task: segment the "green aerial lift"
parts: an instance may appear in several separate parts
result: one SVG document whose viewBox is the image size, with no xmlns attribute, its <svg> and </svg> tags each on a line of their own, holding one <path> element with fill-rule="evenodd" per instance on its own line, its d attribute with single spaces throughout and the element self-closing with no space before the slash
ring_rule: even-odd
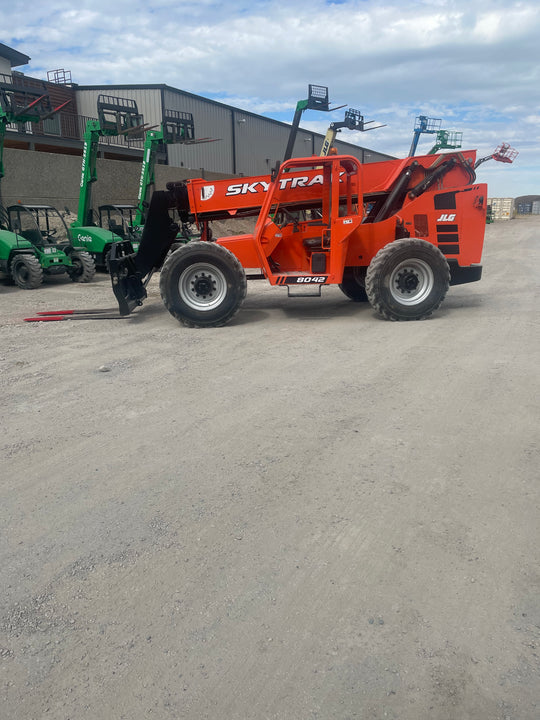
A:
<svg viewBox="0 0 540 720">
<path fill-rule="evenodd" d="M 105 267 L 112 243 L 125 239 L 112 230 L 100 227 L 95 223 L 95 212 L 92 206 L 92 188 L 97 179 L 96 164 L 100 137 L 125 135 L 133 139 L 141 139 L 146 131 L 142 115 L 140 115 L 135 100 L 106 95 L 99 95 L 97 105 L 98 119 L 87 120 L 85 131 L 77 218 L 69 228 L 71 238 L 84 246 L 99 267 Z M 133 237 L 132 242 L 134 251 L 138 250 L 138 243 Z"/>
<path fill-rule="evenodd" d="M 18 204 L 6 209 L 0 203 L 0 271 L 23 289 L 35 289 L 42 283 L 44 275 L 67 274 L 74 282 L 89 282 L 95 274 L 95 267 L 91 258 L 82 248 L 74 247 L 67 235 L 67 229 L 63 220 L 53 207 Z M 0 182 L 4 175 L 3 154 L 5 134 L 9 124 L 37 123 L 46 120 L 63 108 L 67 102 L 53 109 L 46 89 L 30 89 L 16 85 L 10 76 L 3 76 L 0 85 Z"/>
<path fill-rule="evenodd" d="M 436 136 L 436 140 L 435 144 L 427 154 L 429 155 L 436 154 L 441 150 L 448 149 L 457 149 L 462 147 L 462 132 L 443 130 L 439 130 Z"/>
</svg>

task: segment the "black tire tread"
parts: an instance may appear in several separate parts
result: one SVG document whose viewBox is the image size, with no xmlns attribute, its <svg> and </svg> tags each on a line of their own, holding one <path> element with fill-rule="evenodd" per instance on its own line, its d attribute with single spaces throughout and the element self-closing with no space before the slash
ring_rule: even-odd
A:
<svg viewBox="0 0 540 720">
<path fill-rule="evenodd" d="M 43 270 L 38 260 L 35 256 L 28 254 L 22 254 L 16 256 L 13 260 L 11 266 L 11 275 L 16 285 L 22 289 L 35 289 L 41 285 L 43 281 Z M 19 276 L 18 269 L 23 264 L 28 274 L 26 281 Z"/>
<path fill-rule="evenodd" d="M 366 273 L 366 291 L 368 299 L 373 308 L 386 320 L 395 321 L 403 321 L 422 320 L 433 314 L 443 301 L 450 284 L 450 270 L 446 259 L 437 247 L 427 241 L 415 238 L 407 238 L 396 240 L 384 246 L 373 258 Z M 433 269 L 443 287 L 438 298 L 426 309 L 416 315 L 410 316 L 401 315 L 389 308 L 381 291 L 381 284 L 393 256 L 399 255 L 403 257 L 406 252 L 412 260 L 418 253 L 422 256 L 428 255 L 438 267 Z"/>
<path fill-rule="evenodd" d="M 160 272 L 160 291 L 163 302 L 170 314 L 187 327 L 193 328 L 210 327 L 221 327 L 228 323 L 238 312 L 247 292 L 247 282 L 244 269 L 239 261 L 233 253 L 219 245 L 206 241 L 191 241 L 177 249 L 169 255 Z M 226 268 L 230 275 L 230 280 L 238 296 L 236 304 L 217 318 L 213 319 L 202 317 L 198 320 L 188 317 L 180 310 L 175 307 L 175 298 L 171 296 L 172 290 L 179 279 L 175 276 L 179 266 L 184 264 L 186 259 L 191 259 L 193 263 L 203 260 L 210 263 L 214 262 L 222 269 Z"/>
<path fill-rule="evenodd" d="M 80 260 L 81 266 L 73 269 L 68 269 L 67 272 L 72 281 L 78 283 L 88 283 L 92 281 L 96 272 L 96 268 L 94 260 L 88 252 L 83 251 L 72 252 L 71 258 L 73 259 Z"/>
</svg>

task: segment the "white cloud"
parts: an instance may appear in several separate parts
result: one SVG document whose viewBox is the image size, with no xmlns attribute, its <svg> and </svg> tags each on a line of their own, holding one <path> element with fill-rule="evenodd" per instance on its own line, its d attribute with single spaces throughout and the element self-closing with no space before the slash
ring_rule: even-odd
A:
<svg viewBox="0 0 540 720">
<path fill-rule="evenodd" d="M 303 97 L 310 82 L 329 85 L 331 99 L 337 104 L 345 103 L 389 127 L 361 135 L 350 134 L 350 140 L 391 155 L 408 153 L 415 117 L 420 114 L 442 118 L 444 128 L 463 131 L 465 147 L 477 146 L 485 155 L 502 139 L 513 143 L 520 150 L 520 161 L 537 151 L 529 135 L 538 125 L 540 102 L 540 64 L 537 59 L 540 30 L 540 9 L 536 0 L 484 0 L 480 5 L 466 0 L 350 0 L 332 3 L 321 0 L 197 0 L 117 0 L 114 4 L 100 0 L 81 0 L 76 7 L 67 0 L 53 0 L 31 7 L 21 0 L 14 0 L 4 7 L 0 41 L 33 57 L 25 72 L 45 78 L 47 70 L 63 68 L 71 71 L 74 81 L 83 84 L 163 83 L 290 122 L 298 99 Z M 531 178 L 512 169 L 512 173 L 490 173 L 503 195 L 524 194 L 534 189 L 516 187 L 516 194 L 503 184 L 531 184 Z M 329 118 L 306 115 L 305 121 L 324 133 Z M 424 137 L 420 146 L 428 149 L 432 138 Z"/>
</svg>

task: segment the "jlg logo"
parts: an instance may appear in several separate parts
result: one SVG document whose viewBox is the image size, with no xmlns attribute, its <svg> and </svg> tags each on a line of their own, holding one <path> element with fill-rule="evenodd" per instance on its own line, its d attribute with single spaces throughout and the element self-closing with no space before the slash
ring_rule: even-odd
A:
<svg viewBox="0 0 540 720">
<path fill-rule="evenodd" d="M 451 222 L 455 220 L 456 216 L 456 214 L 441 214 L 441 215 L 437 220 L 436 222 Z"/>
</svg>

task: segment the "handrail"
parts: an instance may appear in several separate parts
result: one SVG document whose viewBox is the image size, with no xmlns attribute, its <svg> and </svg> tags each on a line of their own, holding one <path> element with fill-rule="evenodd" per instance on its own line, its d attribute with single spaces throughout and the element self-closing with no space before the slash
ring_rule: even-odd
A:
<svg viewBox="0 0 540 720">
<path fill-rule="evenodd" d="M 37 123 L 11 123 L 7 125 L 7 130 L 29 137 L 54 137 L 59 139 L 78 140 L 82 141 L 88 120 L 98 120 L 96 118 L 60 112 L 49 120 Z M 134 139 L 127 135 L 99 136 L 99 144 L 107 146 L 113 145 L 133 149 L 143 149 L 143 139 Z"/>
</svg>

